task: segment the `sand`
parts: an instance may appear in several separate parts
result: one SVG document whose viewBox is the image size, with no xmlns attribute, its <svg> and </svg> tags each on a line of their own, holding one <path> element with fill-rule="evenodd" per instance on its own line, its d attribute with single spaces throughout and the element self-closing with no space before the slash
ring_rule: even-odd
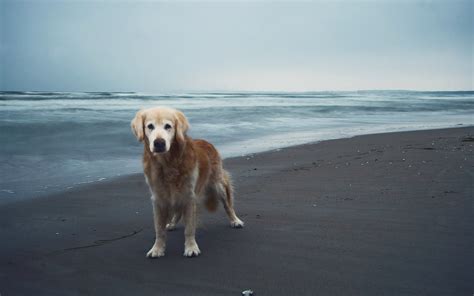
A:
<svg viewBox="0 0 474 296">
<path fill-rule="evenodd" d="M 183 257 L 183 225 L 169 234 L 166 257 L 148 260 L 145 256 L 154 239 L 149 194 L 142 175 L 133 175 L 46 197 L 15 202 L 0 207 L 0 292 L 2 296 L 17 295 L 239 295 L 243 290 L 252 289 L 256 295 L 471 295 L 474 291 L 473 216 L 473 126 L 461 128 L 368 135 L 304 145 L 227 160 L 224 166 L 233 174 L 236 187 L 236 211 L 246 224 L 244 229 L 231 229 L 222 209 L 212 215 L 202 210 L 197 240 L 203 255 L 189 259 Z"/>
</svg>

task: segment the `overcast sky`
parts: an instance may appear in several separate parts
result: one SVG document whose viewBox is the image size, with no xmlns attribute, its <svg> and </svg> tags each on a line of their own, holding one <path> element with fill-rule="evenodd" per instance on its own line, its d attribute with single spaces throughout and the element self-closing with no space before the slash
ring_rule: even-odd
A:
<svg viewBox="0 0 474 296">
<path fill-rule="evenodd" d="M 439 90 L 473 90 L 473 1 L 380 1 L 248 2 L 219 1 L 215 2 L 176 2 L 54 1 L 0 1 L 1 65 L 0 90 L 85 91 L 133 91 L 154 93 L 180 91 L 241 90 L 303 91 L 320 90 L 395 89 Z"/>
</svg>

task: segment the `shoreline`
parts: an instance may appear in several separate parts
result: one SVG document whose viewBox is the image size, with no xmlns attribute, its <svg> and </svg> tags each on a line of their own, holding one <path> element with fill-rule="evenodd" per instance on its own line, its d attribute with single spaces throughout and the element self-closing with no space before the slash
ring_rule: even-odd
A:
<svg viewBox="0 0 474 296">
<path fill-rule="evenodd" d="M 125 173 L 113 176 L 100 177 L 94 181 L 85 181 L 74 184 L 64 185 L 65 188 L 59 189 L 57 191 L 47 192 L 34 196 L 17 198 L 13 197 L 0 200 L 0 207 L 8 204 L 37 199 L 46 198 L 50 196 L 54 196 L 66 194 L 70 192 L 74 192 L 78 190 L 82 190 L 90 186 L 96 186 L 94 185 L 110 182 L 116 182 L 121 179 L 137 175 L 142 175 L 142 172 L 138 172 L 134 173 Z M 237 156 L 234 156 L 223 158 L 223 160 L 244 158 L 255 155 L 260 154 L 270 153 L 283 150 L 295 148 L 306 145 L 315 145 L 323 142 L 350 139 L 357 137 L 369 136 L 385 134 L 389 134 L 411 132 L 432 131 L 439 130 L 465 128 L 472 128 L 474 125 L 457 124 L 456 126 L 452 127 L 419 129 L 411 130 L 392 131 L 384 132 L 377 132 L 365 134 L 360 134 L 349 136 L 332 138 L 320 140 L 311 141 L 288 146 L 284 146 L 261 151 L 253 152 Z M 141 153 L 138 156 L 141 164 Z M 3 189 L 2 191 L 8 192 L 8 189 Z M 51 187 L 55 187 L 57 185 L 51 185 Z"/>
<path fill-rule="evenodd" d="M 471 293 L 474 287 L 470 280 L 474 263 L 471 254 L 473 239 L 472 179 L 474 139 L 474 127 L 455 128 L 374 134 L 304 144 L 246 156 L 225 159 L 224 166 L 232 174 L 236 190 L 235 204 L 237 213 L 247 225 L 244 229 L 230 229 L 222 207 L 214 214 L 201 211 L 197 239 L 203 255 L 192 259 L 183 258 L 183 224 L 169 234 L 166 256 L 155 261 L 144 257 L 153 242 L 154 234 L 148 189 L 141 173 L 121 177 L 71 191 L 39 198 L 27 199 L 0 206 L 0 293 L 20 295 L 82 295 L 99 294 L 182 295 L 193 291 L 193 295 L 237 295 L 250 288 L 258 295 L 421 295 L 458 295 Z"/>
</svg>

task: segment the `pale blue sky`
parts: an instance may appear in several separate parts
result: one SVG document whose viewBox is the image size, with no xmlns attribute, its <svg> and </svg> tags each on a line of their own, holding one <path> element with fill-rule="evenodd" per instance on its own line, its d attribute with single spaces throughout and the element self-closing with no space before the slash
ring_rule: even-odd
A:
<svg viewBox="0 0 474 296">
<path fill-rule="evenodd" d="M 51 1 L 0 1 L 1 65 L 0 90 L 85 91 L 133 91 L 144 92 L 261 90 L 286 91 L 382 89 L 451 90 L 473 90 L 473 1 L 333 1 L 287 2 L 251 1 L 241 2 L 219 1 L 215 2 L 183 1 L 179 2 Z"/>
</svg>

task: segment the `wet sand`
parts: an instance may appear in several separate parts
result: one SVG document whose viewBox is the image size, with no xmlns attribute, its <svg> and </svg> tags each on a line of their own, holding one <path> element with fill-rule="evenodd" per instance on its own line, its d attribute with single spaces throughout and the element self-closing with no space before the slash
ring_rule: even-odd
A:
<svg viewBox="0 0 474 296">
<path fill-rule="evenodd" d="M 227 160 L 224 165 L 233 175 L 236 188 L 236 211 L 247 226 L 242 229 L 231 229 L 222 208 L 214 215 L 201 210 L 197 241 L 202 252 L 201 256 L 189 259 L 183 257 L 183 226 L 168 234 L 166 257 L 152 260 L 144 257 L 154 240 L 149 194 L 142 175 L 133 175 L 47 197 L 11 203 L 0 207 L 0 292 L 2 296 L 15 295 L 239 295 L 243 290 L 252 289 L 256 295 L 471 295 L 474 291 L 473 217 L 474 127 L 368 135 L 299 146 Z"/>
</svg>

